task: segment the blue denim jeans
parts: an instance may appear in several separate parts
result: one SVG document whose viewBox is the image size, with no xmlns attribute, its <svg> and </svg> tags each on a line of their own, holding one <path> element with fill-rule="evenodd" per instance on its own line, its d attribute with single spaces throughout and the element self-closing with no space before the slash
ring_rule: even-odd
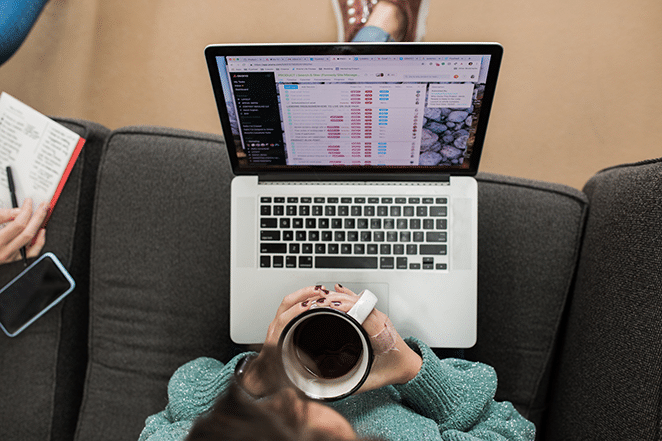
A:
<svg viewBox="0 0 662 441">
<path fill-rule="evenodd" d="M 366 26 L 361 28 L 353 39 L 352 42 L 394 42 L 394 41 L 390 34 L 389 34 L 382 29 L 378 27 L 372 26 Z"/>
</svg>

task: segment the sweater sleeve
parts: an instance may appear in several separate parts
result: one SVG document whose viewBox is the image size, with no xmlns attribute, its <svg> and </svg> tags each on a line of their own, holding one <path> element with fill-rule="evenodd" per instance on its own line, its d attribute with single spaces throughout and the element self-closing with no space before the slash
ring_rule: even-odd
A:
<svg viewBox="0 0 662 441">
<path fill-rule="evenodd" d="M 192 361 L 178 368 L 172 376 L 168 384 L 168 404 L 164 410 L 147 418 L 144 428 L 138 441 L 172 441 L 185 439 L 196 418 L 211 408 L 218 396 L 227 389 L 232 380 L 236 364 L 247 354 L 243 353 L 236 356 L 226 364 L 214 359 L 202 357 Z"/>
<path fill-rule="evenodd" d="M 511 403 L 498 403 L 494 401 L 497 384 L 497 377 L 493 368 L 481 363 L 455 359 L 439 359 L 429 347 L 419 340 L 409 337 L 407 344 L 422 356 L 423 362 L 421 369 L 416 377 L 404 385 L 395 385 L 403 401 L 418 413 L 435 421 L 444 440 L 508 439 L 517 440 L 533 440 L 535 433 L 534 425 L 522 417 L 513 407 Z"/>
</svg>

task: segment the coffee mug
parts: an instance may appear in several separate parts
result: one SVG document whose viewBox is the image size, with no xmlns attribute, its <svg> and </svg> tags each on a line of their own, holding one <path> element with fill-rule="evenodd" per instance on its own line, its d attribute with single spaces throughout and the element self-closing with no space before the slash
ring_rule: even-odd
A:
<svg viewBox="0 0 662 441">
<path fill-rule="evenodd" d="M 307 310 L 292 320 L 284 329 L 279 340 L 280 353 L 285 371 L 291 382 L 311 399 L 330 401 L 346 397 L 357 391 L 368 377 L 373 362 L 373 352 L 369 337 L 361 325 L 376 305 L 377 297 L 371 292 L 365 289 L 357 302 L 347 313 L 330 307 L 320 307 Z"/>
</svg>

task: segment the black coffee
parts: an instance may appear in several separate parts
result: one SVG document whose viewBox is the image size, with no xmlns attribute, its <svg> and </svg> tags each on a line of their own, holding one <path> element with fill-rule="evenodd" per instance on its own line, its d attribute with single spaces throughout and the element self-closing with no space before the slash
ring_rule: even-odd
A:
<svg viewBox="0 0 662 441">
<path fill-rule="evenodd" d="M 337 378 L 346 374 L 356 365 L 360 358 L 363 350 L 361 340 L 355 328 L 347 321 L 337 316 L 329 314 L 317 314 L 310 317 L 298 326 L 293 335 L 293 342 L 297 356 L 304 367 L 314 375 L 326 379 Z"/>
</svg>

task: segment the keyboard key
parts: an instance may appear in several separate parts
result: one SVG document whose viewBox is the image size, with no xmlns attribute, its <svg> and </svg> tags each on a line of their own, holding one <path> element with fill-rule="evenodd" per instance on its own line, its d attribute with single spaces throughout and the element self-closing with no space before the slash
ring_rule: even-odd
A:
<svg viewBox="0 0 662 441">
<path fill-rule="evenodd" d="M 290 223 L 290 218 L 280 218 L 280 222 L 279 223 L 281 228 L 285 229 L 290 228 L 291 222 Z"/>
<path fill-rule="evenodd" d="M 368 220 L 364 218 L 359 218 L 361 219 L 357 219 L 357 228 L 360 229 L 367 229 L 368 227 Z"/>
<path fill-rule="evenodd" d="M 329 254 L 338 254 L 339 250 L 339 245 L 334 243 L 330 244 L 329 243 L 327 250 Z"/>
<path fill-rule="evenodd" d="M 289 254 L 299 254 L 300 250 L 300 244 L 298 243 L 290 243 L 288 248 L 289 252 Z"/>
<path fill-rule="evenodd" d="M 446 204 L 448 203 L 448 199 L 444 197 L 437 197 L 435 201 L 436 204 Z"/>
<path fill-rule="evenodd" d="M 285 254 L 287 250 L 287 244 L 283 243 L 260 243 L 260 252 L 262 253 L 271 254 L 276 253 Z"/>
<path fill-rule="evenodd" d="M 447 219 L 438 219 L 436 220 L 436 224 L 435 226 L 437 230 L 446 230 L 447 228 Z"/>
<path fill-rule="evenodd" d="M 404 245 L 400 244 L 396 244 L 394 245 L 393 246 L 393 254 L 398 255 L 404 255 Z"/>
<path fill-rule="evenodd" d="M 341 254 L 351 254 L 352 252 L 352 248 L 351 244 L 345 243 L 343 244 L 341 244 L 340 248 Z"/>
<path fill-rule="evenodd" d="M 335 231 L 334 234 L 334 241 L 339 242 L 344 242 L 346 239 L 346 235 L 345 231 Z"/>
<path fill-rule="evenodd" d="M 447 207 L 445 206 L 431 206 L 429 212 L 431 217 L 446 217 L 447 215 Z"/>
<path fill-rule="evenodd" d="M 260 259 L 260 267 L 263 268 L 270 268 L 271 266 L 271 257 L 269 256 L 261 256 Z"/>
<path fill-rule="evenodd" d="M 377 244 L 368 244 L 367 247 L 367 254 L 373 254 L 371 255 L 378 254 L 378 248 Z"/>
<path fill-rule="evenodd" d="M 310 243 L 304 243 L 303 245 L 302 243 L 301 250 L 302 254 L 312 254 L 313 252 L 313 245 Z"/>
<path fill-rule="evenodd" d="M 365 253 L 365 245 L 363 244 L 354 244 L 353 249 L 353 254 L 358 255 L 366 254 Z"/>
<path fill-rule="evenodd" d="M 325 207 L 318 205 L 313 205 L 312 208 L 312 215 L 315 216 L 321 216 L 323 212 L 323 208 Z"/>
<path fill-rule="evenodd" d="M 382 220 L 377 218 L 370 220 L 370 228 L 373 229 L 381 229 L 382 227 Z"/>
<path fill-rule="evenodd" d="M 391 245 L 389 244 L 381 244 L 380 247 L 380 254 L 382 254 L 386 255 L 391 254 Z"/>
<path fill-rule="evenodd" d="M 318 228 L 323 229 L 328 229 L 329 227 L 329 219 L 325 218 L 322 218 L 318 219 Z"/>
<path fill-rule="evenodd" d="M 325 254 L 326 252 L 326 245 L 323 243 L 318 243 L 316 244 L 315 245 L 315 254 Z"/>
<path fill-rule="evenodd" d="M 267 205 L 264 205 L 260 207 L 260 212 L 262 216 L 270 216 L 271 214 L 271 206 Z"/>
<path fill-rule="evenodd" d="M 303 204 L 310 204 L 312 202 L 312 198 L 310 197 L 301 197 L 300 202 Z"/>
<path fill-rule="evenodd" d="M 424 235 L 422 231 L 415 231 L 413 234 L 413 241 L 416 242 L 423 242 L 424 240 Z"/>
<path fill-rule="evenodd" d="M 407 251 L 407 255 L 417 255 L 418 251 L 418 245 L 414 244 L 408 244 L 406 247 Z"/>
<path fill-rule="evenodd" d="M 276 228 L 278 223 L 277 219 L 275 218 L 261 218 L 260 220 L 260 224 L 261 228 Z"/>
<path fill-rule="evenodd" d="M 394 269 L 394 258 L 392 257 L 380 257 L 380 269 Z"/>
<path fill-rule="evenodd" d="M 324 212 L 325 216 L 332 217 L 336 215 L 336 207 L 334 206 L 325 206 L 324 208 Z"/>
<path fill-rule="evenodd" d="M 360 206 L 351 206 L 351 216 L 353 216 L 357 217 L 362 216 L 362 207 Z"/>
<path fill-rule="evenodd" d="M 294 232 L 291 230 L 287 230 L 283 231 L 283 240 L 286 241 L 292 241 L 294 238 Z"/>
<path fill-rule="evenodd" d="M 407 257 L 397 257 L 396 261 L 396 265 L 397 269 L 407 269 L 408 267 L 408 261 Z"/>
<path fill-rule="evenodd" d="M 287 197 L 287 203 L 298 203 L 298 197 Z"/>
<path fill-rule="evenodd" d="M 406 217 L 410 217 L 414 216 L 414 207 L 412 206 L 405 206 L 403 209 L 403 215 Z"/>
<path fill-rule="evenodd" d="M 349 214 L 349 206 L 345 205 L 341 205 L 339 206 L 338 207 L 338 216 L 348 216 Z"/>
<path fill-rule="evenodd" d="M 419 246 L 419 250 L 420 254 L 425 255 L 447 255 L 447 245 L 430 245 L 424 244 Z"/>
<path fill-rule="evenodd" d="M 273 208 L 273 215 L 278 216 L 283 216 L 284 214 L 284 206 L 282 205 L 275 205 Z"/>
<path fill-rule="evenodd" d="M 396 205 L 390 207 L 390 216 L 394 217 L 398 217 L 401 216 L 401 207 Z"/>
<path fill-rule="evenodd" d="M 447 233 L 445 232 L 426 232 L 426 242 L 446 242 L 447 240 Z"/>
<path fill-rule="evenodd" d="M 286 256 L 286 268 L 296 268 L 297 257 L 295 256 Z"/>
<path fill-rule="evenodd" d="M 416 215 L 419 217 L 427 217 L 428 213 L 428 207 L 423 205 L 424 206 L 420 206 L 416 207 Z"/>
<path fill-rule="evenodd" d="M 289 205 L 287 206 L 286 207 L 286 215 L 290 216 L 294 216 L 297 215 L 297 206 Z"/>
<path fill-rule="evenodd" d="M 284 256 L 280 255 L 275 255 L 277 256 L 273 256 L 273 263 L 272 261 L 273 268 L 283 268 L 284 266 Z"/>
<path fill-rule="evenodd" d="M 311 256 L 299 256 L 299 268 L 312 268 L 313 266 L 313 257 Z"/>
<path fill-rule="evenodd" d="M 280 241 L 281 239 L 281 235 L 280 231 L 276 230 L 264 230 L 260 232 L 260 239 L 266 241 Z"/>
<path fill-rule="evenodd" d="M 355 268 L 378 269 L 378 258 L 369 256 L 315 256 L 315 268 L 329 269 L 336 268 Z"/>
<path fill-rule="evenodd" d="M 261 203 L 270 203 L 272 202 L 272 198 L 270 197 L 261 197 L 260 200 Z"/>
<path fill-rule="evenodd" d="M 373 217 L 375 214 L 375 207 L 373 206 L 365 206 L 364 209 L 364 216 L 369 217 Z"/>
<path fill-rule="evenodd" d="M 300 230 L 295 232 L 296 241 L 297 241 L 301 242 L 306 240 L 306 232 Z"/>
</svg>

